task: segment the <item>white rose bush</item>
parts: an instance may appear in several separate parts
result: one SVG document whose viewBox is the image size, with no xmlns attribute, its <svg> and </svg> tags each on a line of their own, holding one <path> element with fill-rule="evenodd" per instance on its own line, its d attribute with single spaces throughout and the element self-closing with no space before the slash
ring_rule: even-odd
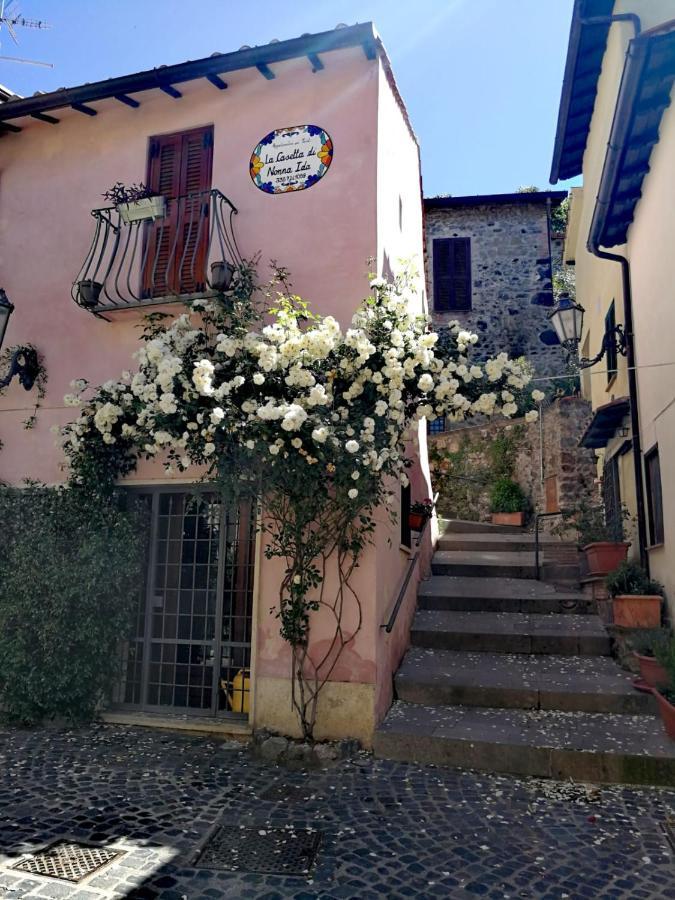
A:
<svg viewBox="0 0 675 900">
<path fill-rule="evenodd" d="M 398 482 L 407 483 L 407 441 L 422 420 L 444 415 L 457 421 L 477 414 L 511 417 L 530 406 L 528 364 L 501 354 L 481 365 L 470 360 L 477 337 L 454 323 L 440 336 L 429 330 L 427 318 L 410 315 L 410 284 L 404 276 L 391 285 L 379 279 L 371 281 L 371 295 L 361 303 L 345 331 L 333 317 L 314 316 L 306 303 L 288 291 L 276 293 L 272 307 L 256 310 L 253 269 L 245 266 L 236 274 L 233 290 L 223 297 L 194 303 L 174 320 L 151 315 L 137 359 L 137 370 L 100 386 L 85 400 L 90 387 L 80 379 L 67 403 L 79 406 L 79 417 L 63 430 L 72 479 L 105 491 L 134 468 L 140 458 L 159 459 L 168 471 L 180 472 L 197 465 L 204 480 L 221 486 L 232 496 L 249 496 L 259 501 L 266 556 L 282 558 L 286 566 L 277 608 L 281 633 L 293 650 L 293 699 L 306 738 L 312 738 L 318 697 L 345 646 L 353 639 L 361 622 L 360 602 L 350 585 L 350 577 L 374 530 L 376 510 L 393 506 Z M 322 608 L 334 618 L 335 636 L 328 650 L 316 659 L 310 646 L 311 617 Z M 338 588 L 334 596 L 325 595 L 327 566 L 336 566 Z"/>
</svg>

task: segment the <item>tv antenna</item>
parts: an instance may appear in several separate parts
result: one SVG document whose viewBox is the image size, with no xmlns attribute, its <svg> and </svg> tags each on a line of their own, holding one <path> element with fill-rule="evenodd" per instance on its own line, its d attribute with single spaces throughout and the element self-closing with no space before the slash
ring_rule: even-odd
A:
<svg viewBox="0 0 675 900">
<path fill-rule="evenodd" d="M 51 27 L 48 23 L 42 20 L 27 18 L 21 14 L 14 0 L 7 3 L 7 0 L 0 0 L 0 31 L 4 25 L 14 43 L 18 46 L 19 42 L 15 29 L 18 27 L 43 30 Z M 25 64 L 53 68 L 53 64 L 35 60 L 31 60 L 20 57 L 0 55 L 0 59 Z"/>
</svg>

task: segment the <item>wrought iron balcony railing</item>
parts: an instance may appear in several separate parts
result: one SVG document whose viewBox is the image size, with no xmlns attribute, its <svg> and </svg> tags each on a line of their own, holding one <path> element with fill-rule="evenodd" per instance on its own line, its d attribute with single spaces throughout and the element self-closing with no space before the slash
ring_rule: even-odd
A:
<svg viewBox="0 0 675 900">
<path fill-rule="evenodd" d="M 72 297 L 79 305 L 97 315 L 110 311 L 213 296 L 227 289 L 235 268 L 242 262 L 233 229 L 233 218 L 238 209 L 219 190 L 213 189 L 174 198 L 164 198 L 164 213 L 154 219 L 126 220 L 115 206 L 91 210 L 96 224 L 91 246 L 73 286 Z"/>
</svg>

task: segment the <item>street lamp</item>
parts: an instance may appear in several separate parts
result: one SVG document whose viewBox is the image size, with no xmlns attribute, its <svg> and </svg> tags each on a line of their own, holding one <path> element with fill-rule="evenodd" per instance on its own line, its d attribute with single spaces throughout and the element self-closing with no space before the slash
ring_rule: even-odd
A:
<svg viewBox="0 0 675 900">
<path fill-rule="evenodd" d="M 4 289 L 0 289 L 0 349 L 2 346 L 6 330 L 9 322 L 9 319 L 14 309 L 13 305 L 9 300 Z"/>
<path fill-rule="evenodd" d="M 40 371 L 40 366 L 37 351 L 33 347 L 24 345 L 16 348 L 11 356 L 8 374 L 4 378 L 0 378 L 0 390 L 8 386 L 14 377 L 18 376 L 21 384 L 27 390 L 31 389 Z M 3 343 L 10 316 L 14 310 L 14 306 L 10 301 L 4 290 L 0 288 L 0 349 Z"/>
<path fill-rule="evenodd" d="M 580 368 L 589 368 L 601 360 L 610 349 L 623 356 L 627 354 L 626 336 L 621 325 L 616 325 L 604 331 L 600 352 L 593 358 L 577 358 L 578 348 L 581 338 L 585 310 L 582 306 L 574 301 L 566 294 L 560 294 L 555 306 L 548 316 L 563 347 L 567 353 L 568 361 L 575 364 Z"/>
</svg>

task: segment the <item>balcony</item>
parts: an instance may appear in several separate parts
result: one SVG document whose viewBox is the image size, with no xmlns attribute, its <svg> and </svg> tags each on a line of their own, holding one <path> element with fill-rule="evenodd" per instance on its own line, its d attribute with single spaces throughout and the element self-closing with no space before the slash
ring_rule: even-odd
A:
<svg viewBox="0 0 675 900">
<path fill-rule="evenodd" d="M 92 243 L 70 293 L 76 303 L 99 317 L 106 318 L 106 312 L 177 302 L 184 302 L 218 295 L 227 289 L 233 271 L 242 262 L 233 229 L 233 219 L 238 210 L 219 190 L 214 189 L 173 198 L 160 198 L 160 216 L 134 220 L 114 206 L 91 210 L 96 224 Z"/>
</svg>

